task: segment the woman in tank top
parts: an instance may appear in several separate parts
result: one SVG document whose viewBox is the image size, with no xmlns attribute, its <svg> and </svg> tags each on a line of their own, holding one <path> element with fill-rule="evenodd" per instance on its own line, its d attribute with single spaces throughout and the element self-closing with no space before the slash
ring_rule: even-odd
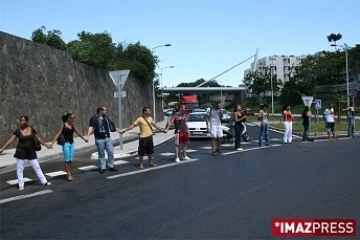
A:
<svg viewBox="0 0 360 240">
<path fill-rule="evenodd" d="M 63 123 L 59 128 L 59 130 L 54 138 L 52 142 L 52 145 L 57 141 L 59 145 L 62 145 L 62 149 L 64 157 L 65 164 L 65 168 L 67 173 L 67 180 L 69 181 L 73 181 L 74 179 L 71 172 L 71 165 L 74 158 L 75 147 L 74 143 L 73 134 L 74 132 L 81 138 L 86 142 L 88 142 L 88 140 L 83 137 L 74 126 L 74 121 L 75 117 L 73 113 L 68 113 L 63 115 L 62 119 Z"/>
<path fill-rule="evenodd" d="M 283 108 L 283 109 L 281 120 L 282 124 L 283 122 L 284 131 L 283 142 L 286 143 L 292 143 L 292 125 L 295 120 L 292 115 L 290 108 L 290 105 L 285 105 Z"/>
<path fill-rule="evenodd" d="M 258 117 L 258 119 L 260 122 L 260 127 L 259 142 L 259 146 L 262 147 L 263 145 L 263 139 L 265 139 L 266 146 L 270 146 L 269 128 L 268 127 L 268 106 L 267 104 L 263 104 L 261 107 Z"/>
<path fill-rule="evenodd" d="M 51 145 L 44 142 L 37 134 L 36 130 L 28 125 L 29 118 L 26 116 L 22 116 L 19 118 L 20 122 L 20 128 L 15 130 L 10 138 L 0 150 L 0 154 L 18 138 L 18 142 L 14 156 L 17 162 L 17 175 L 19 188 L 20 192 L 24 190 L 24 181 L 23 174 L 25 166 L 25 159 L 30 163 L 36 174 L 39 179 L 44 186 L 51 186 L 51 182 L 48 182 L 39 164 L 36 151 L 38 150 L 35 146 L 35 138 L 41 144 L 50 150 Z"/>
</svg>

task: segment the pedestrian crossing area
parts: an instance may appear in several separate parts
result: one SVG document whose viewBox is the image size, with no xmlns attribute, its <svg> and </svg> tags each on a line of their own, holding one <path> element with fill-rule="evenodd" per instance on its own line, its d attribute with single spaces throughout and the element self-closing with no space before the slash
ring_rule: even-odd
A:
<svg viewBox="0 0 360 240">
<path fill-rule="evenodd" d="M 209 143 L 205 145 L 201 145 L 196 148 L 191 148 L 187 149 L 187 152 L 191 158 L 195 158 L 200 155 L 206 155 L 211 153 L 211 142 L 207 142 Z M 124 159 L 115 159 L 114 164 L 116 166 L 127 164 L 129 164 L 131 160 L 137 159 L 138 160 L 139 158 L 136 153 L 125 157 L 121 157 Z M 155 161 L 160 158 L 160 159 L 167 158 L 171 158 L 175 157 L 175 154 L 170 147 L 166 152 L 155 153 L 154 157 L 153 157 Z M 258 140 L 252 140 L 248 142 L 241 142 L 241 146 L 244 150 L 248 150 L 252 149 L 256 150 L 259 149 Z M 91 165 L 77 167 L 76 169 L 83 172 L 92 171 L 96 171 L 100 167 L 96 164 L 89 164 Z M 67 173 L 64 171 L 55 171 L 53 172 L 44 172 L 44 175 L 51 178 L 60 177 L 62 176 L 66 177 Z M 235 148 L 233 141 L 232 143 L 222 143 L 222 151 L 225 153 L 231 153 Z M 271 138 L 270 140 L 273 146 L 282 146 L 282 139 L 278 138 Z M 34 178 L 30 178 L 24 177 L 24 182 L 37 182 L 38 180 L 34 174 Z M 18 185 L 18 179 L 13 179 L 5 182 L 10 185 Z M 144 158 L 145 162 L 147 159 L 147 155 Z"/>
</svg>

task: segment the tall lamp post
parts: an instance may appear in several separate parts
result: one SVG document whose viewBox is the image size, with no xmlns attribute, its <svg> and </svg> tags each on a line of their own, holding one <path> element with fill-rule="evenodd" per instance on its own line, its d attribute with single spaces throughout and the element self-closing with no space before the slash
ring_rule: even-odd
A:
<svg viewBox="0 0 360 240">
<path fill-rule="evenodd" d="M 274 98 L 273 83 L 273 70 L 272 72 L 273 66 L 273 62 L 274 58 L 275 57 L 271 56 L 270 72 L 271 90 L 271 94 L 272 108 L 272 115 L 274 115 Z"/>
<path fill-rule="evenodd" d="M 344 49 L 345 53 L 346 69 L 346 73 L 347 89 L 347 106 L 351 105 L 350 104 L 350 100 L 349 85 L 349 74 L 348 57 L 348 47 L 346 43 L 344 43 L 344 46 L 335 44 L 331 44 L 330 46 L 335 47 L 342 47 Z"/>
<path fill-rule="evenodd" d="M 167 67 L 161 68 L 161 82 L 162 96 L 162 109 L 164 109 L 164 105 L 163 94 L 163 69 L 172 68 L 174 68 L 174 66 L 171 66 Z"/>
<path fill-rule="evenodd" d="M 153 117 L 155 123 L 156 121 L 156 99 L 155 86 L 155 82 L 153 78 Z M 166 44 L 157 46 L 157 47 L 152 48 L 152 52 L 156 49 L 162 47 L 168 47 L 172 45 L 168 43 Z"/>
</svg>

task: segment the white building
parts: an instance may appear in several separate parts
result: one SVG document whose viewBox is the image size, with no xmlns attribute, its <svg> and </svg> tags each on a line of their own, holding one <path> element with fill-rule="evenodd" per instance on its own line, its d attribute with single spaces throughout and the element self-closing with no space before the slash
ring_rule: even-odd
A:
<svg viewBox="0 0 360 240">
<path fill-rule="evenodd" d="M 306 55 L 296 56 L 292 55 L 288 56 L 283 55 L 281 56 L 274 55 L 276 56 L 270 56 L 262 58 L 257 61 L 256 71 L 265 72 L 266 67 L 272 67 L 272 73 L 277 75 L 277 79 L 279 79 L 283 81 L 281 82 L 285 82 L 289 81 L 289 76 L 291 72 L 290 70 L 292 66 L 296 66 L 300 65 L 302 61 L 306 58 Z M 250 73 L 253 68 L 254 63 L 251 63 L 251 68 L 245 70 L 244 73 L 244 77 L 249 73 Z"/>
</svg>

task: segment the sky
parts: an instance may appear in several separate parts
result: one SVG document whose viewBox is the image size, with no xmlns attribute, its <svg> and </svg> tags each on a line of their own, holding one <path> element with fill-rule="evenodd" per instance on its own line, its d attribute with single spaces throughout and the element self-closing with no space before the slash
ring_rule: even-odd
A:
<svg viewBox="0 0 360 240">
<path fill-rule="evenodd" d="M 173 46 L 158 48 L 154 50 L 161 61 L 157 72 L 161 73 L 161 68 L 172 66 L 175 68 L 163 68 L 163 86 L 171 87 L 183 82 L 191 82 L 201 78 L 208 80 L 214 77 L 255 54 L 257 48 L 259 48 L 259 58 L 272 55 L 295 55 L 310 54 L 323 50 L 334 50 L 329 45 L 326 36 L 332 33 L 341 33 L 343 37 L 339 44 L 347 43 L 350 47 L 360 43 L 359 18 L 360 0 L 354 0 L 232 0 L 123 0 L 113 1 L 107 0 L 0 0 L 0 30 L 29 40 L 33 31 L 43 25 L 49 30 L 59 29 L 65 42 L 77 39 L 77 34 L 83 30 L 94 33 L 98 33 L 106 31 L 110 33 L 114 42 L 123 42 L 130 43 L 139 41 L 144 45 L 150 48 L 169 43 Z M 242 81 L 245 69 L 250 68 L 251 59 L 216 79 L 222 85 L 238 86 Z"/>
</svg>

